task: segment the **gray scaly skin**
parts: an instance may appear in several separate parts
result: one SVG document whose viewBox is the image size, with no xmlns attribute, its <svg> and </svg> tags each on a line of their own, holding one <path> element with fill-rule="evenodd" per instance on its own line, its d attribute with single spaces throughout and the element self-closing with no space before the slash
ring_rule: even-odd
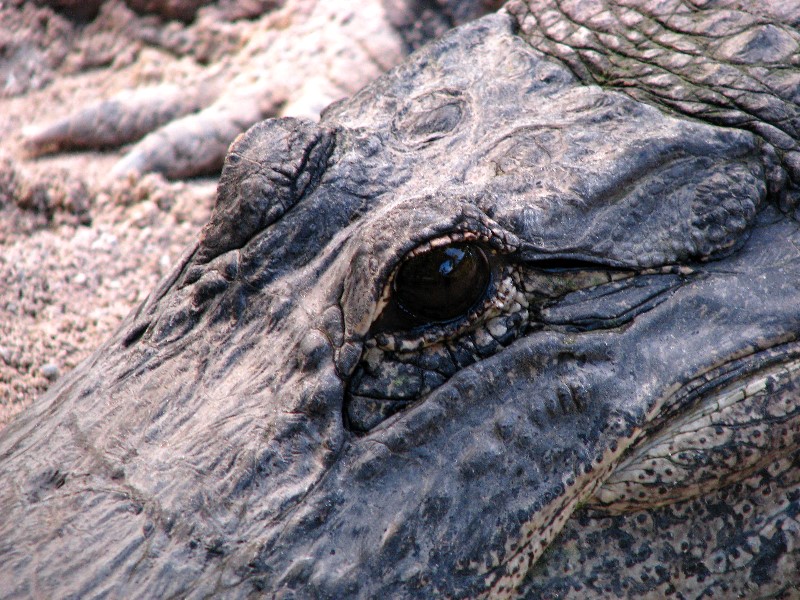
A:
<svg viewBox="0 0 800 600">
<path fill-rule="evenodd" d="M 112 148 L 131 142 L 137 142 L 114 167 L 112 175 L 123 176 L 133 173 L 159 172 L 173 179 L 219 172 L 230 142 L 240 133 L 264 118 L 278 116 L 317 118 L 322 109 L 335 100 L 349 96 L 397 63 L 412 49 L 441 34 L 450 27 L 478 17 L 500 3 L 492 0 L 438 1 L 406 0 L 367 0 L 363 2 L 304 0 L 287 0 L 260 18 L 258 24 L 239 52 L 203 71 L 202 76 L 191 85 L 166 83 L 160 86 L 129 90 L 50 123 L 31 126 L 24 131 L 27 153 L 38 155 L 67 149 Z"/>
<path fill-rule="evenodd" d="M 659 99 L 635 73 L 621 90 L 591 85 L 588 79 L 622 81 L 625 73 L 550 57 L 554 26 L 581 27 L 575 15 L 558 17 L 517 5 L 451 32 L 313 123 L 295 119 L 265 120 L 237 139 L 225 161 L 214 216 L 173 272 L 97 353 L 3 432 L 0 446 L 0 579 L 9 598 L 38 594 L 65 597 L 477 597 L 796 597 L 800 590 L 800 229 L 792 153 L 798 103 L 777 85 L 758 106 L 783 106 L 781 121 L 725 122 L 745 104 L 718 102 L 707 122 Z M 741 11 L 659 3 L 671 18 L 685 8 L 700 28 L 712 26 L 719 45 Z M 447 296 L 414 296 L 426 263 L 467 275 Z M 759 63 L 761 82 L 792 74 L 800 36 L 776 11 L 769 25 L 796 45 L 787 61 Z M 678 53 L 670 70 L 682 78 Z M 709 51 L 711 65 L 725 62 Z"/>
</svg>

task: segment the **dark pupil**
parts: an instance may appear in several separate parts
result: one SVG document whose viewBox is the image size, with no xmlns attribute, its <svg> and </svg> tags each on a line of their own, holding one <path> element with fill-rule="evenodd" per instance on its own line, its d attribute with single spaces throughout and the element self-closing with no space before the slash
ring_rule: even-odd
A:
<svg viewBox="0 0 800 600">
<path fill-rule="evenodd" d="M 450 246 L 437 248 L 409 259 L 401 265 L 394 284 L 395 298 L 402 309 L 416 317 L 432 321 L 448 321 L 466 314 L 485 294 L 490 281 L 490 271 L 487 259 L 483 251 L 477 246 L 466 244 L 457 244 Z"/>
</svg>

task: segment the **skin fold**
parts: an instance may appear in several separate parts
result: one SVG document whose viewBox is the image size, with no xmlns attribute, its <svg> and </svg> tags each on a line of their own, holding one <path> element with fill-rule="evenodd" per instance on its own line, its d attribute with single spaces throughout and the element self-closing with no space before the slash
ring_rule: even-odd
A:
<svg viewBox="0 0 800 600">
<path fill-rule="evenodd" d="M 0 578 L 5 596 L 122 597 L 474 597 L 795 597 L 800 586 L 800 393 L 800 224 L 796 217 L 791 118 L 733 127 L 734 105 L 716 122 L 652 98 L 645 80 L 635 91 L 598 86 L 600 74 L 538 47 L 534 31 L 550 31 L 513 6 L 450 32 L 356 94 L 326 109 L 319 122 L 285 117 L 261 122 L 236 139 L 225 160 L 212 219 L 172 272 L 96 353 L 0 433 Z M 470 254 L 463 314 L 437 319 L 439 307 L 418 307 L 402 287 L 439 248 Z M 791 109 L 790 95 L 776 92 L 765 101 Z"/>
</svg>

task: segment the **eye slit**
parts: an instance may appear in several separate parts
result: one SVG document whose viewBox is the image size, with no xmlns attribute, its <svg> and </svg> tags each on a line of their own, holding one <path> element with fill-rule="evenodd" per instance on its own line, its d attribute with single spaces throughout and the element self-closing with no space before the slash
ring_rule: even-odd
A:
<svg viewBox="0 0 800 600">
<path fill-rule="evenodd" d="M 400 309 L 420 322 L 447 322 L 467 314 L 485 295 L 491 281 L 491 269 L 485 252 L 476 244 L 459 243 L 432 249 L 406 260 L 400 267 L 394 280 L 393 297 Z"/>
<path fill-rule="evenodd" d="M 577 271 L 586 271 L 602 269 L 608 269 L 609 266 L 582 260 L 566 258 L 555 258 L 553 259 L 543 259 L 532 261 L 528 265 L 542 271 L 552 273 L 570 272 Z"/>
</svg>

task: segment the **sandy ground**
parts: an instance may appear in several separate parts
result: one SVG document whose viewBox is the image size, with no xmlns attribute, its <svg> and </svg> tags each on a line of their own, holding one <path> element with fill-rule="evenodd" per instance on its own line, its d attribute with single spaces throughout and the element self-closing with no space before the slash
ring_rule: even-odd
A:
<svg viewBox="0 0 800 600">
<path fill-rule="evenodd" d="M 92 101 L 129 88 L 192 76 L 236 44 L 237 35 L 247 27 L 247 22 L 235 25 L 217 24 L 205 31 L 151 16 L 139 17 L 117 1 L 105 4 L 96 20 L 83 24 L 32 2 L 0 2 L 0 427 L 77 365 L 116 328 L 123 317 L 145 297 L 202 227 L 213 208 L 215 179 L 175 183 L 154 175 L 122 181 L 109 181 L 106 174 L 124 151 L 71 153 L 33 159 L 22 150 L 22 127 L 62 116 Z M 145 41 L 164 31 L 193 51 L 182 51 L 178 43 L 157 45 Z M 187 35 L 202 35 L 214 42 L 202 57 L 196 53 L 203 44 L 186 44 Z"/>
</svg>

